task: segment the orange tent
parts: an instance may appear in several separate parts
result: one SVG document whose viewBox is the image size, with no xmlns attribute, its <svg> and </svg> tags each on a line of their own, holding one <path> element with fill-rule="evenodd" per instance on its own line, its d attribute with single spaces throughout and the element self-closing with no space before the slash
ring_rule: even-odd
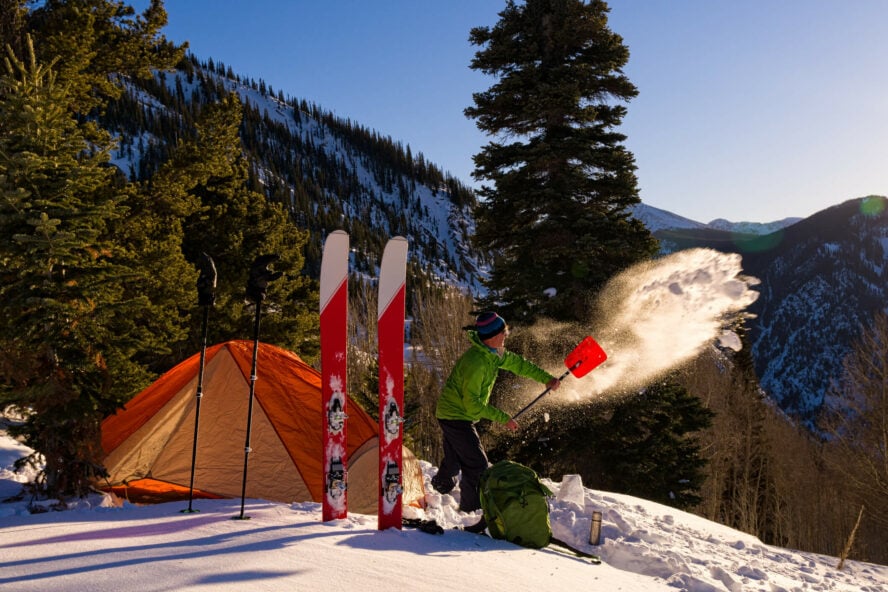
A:
<svg viewBox="0 0 888 592">
<path fill-rule="evenodd" d="M 259 343 L 246 496 L 282 502 L 321 501 L 323 493 L 321 375 L 293 353 L 271 345 Z M 200 354 L 195 354 L 159 378 L 102 424 L 102 441 L 109 478 L 98 485 L 126 494 L 131 499 L 171 499 L 187 497 L 189 491 Z M 253 349 L 253 341 L 232 341 L 209 347 L 206 352 L 194 482 L 195 496 L 214 497 L 241 497 L 244 455 Z M 378 493 L 378 424 L 354 402 L 348 408 L 348 482 L 349 510 L 361 513 L 376 513 Z M 404 447 L 404 504 L 423 503 L 422 474 L 417 459 Z"/>
</svg>

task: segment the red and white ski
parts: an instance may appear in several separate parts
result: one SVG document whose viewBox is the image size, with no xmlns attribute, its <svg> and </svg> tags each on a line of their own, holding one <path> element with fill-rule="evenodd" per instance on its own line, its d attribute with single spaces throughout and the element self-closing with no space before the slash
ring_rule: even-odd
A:
<svg viewBox="0 0 888 592">
<path fill-rule="evenodd" d="M 380 494 L 378 506 L 378 529 L 402 528 L 402 460 L 404 385 L 404 339 L 406 264 L 408 243 L 404 237 L 396 236 L 388 241 L 384 250 L 380 267 L 378 305 L 379 414 L 379 474 Z"/>
<path fill-rule="evenodd" d="M 320 325 L 322 392 L 322 408 L 324 412 L 323 446 L 324 492 L 322 504 L 323 521 L 345 518 L 347 514 L 347 398 L 346 394 L 347 362 L 347 343 L 349 235 L 340 229 L 328 234 L 323 250 L 320 280 Z"/>
</svg>

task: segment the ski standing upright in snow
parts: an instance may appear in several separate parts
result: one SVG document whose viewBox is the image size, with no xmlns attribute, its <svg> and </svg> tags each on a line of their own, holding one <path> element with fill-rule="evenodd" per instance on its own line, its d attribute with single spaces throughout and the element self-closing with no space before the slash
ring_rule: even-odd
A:
<svg viewBox="0 0 888 592">
<path fill-rule="evenodd" d="M 380 267 L 378 305 L 379 415 L 379 474 L 380 494 L 378 506 L 378 529 L 402 528 L 402 461 L 404 382 L 404 339 L 406 264 L 408 243 L 404 237 L 396 236 L 388 241 L 384 250 Z"/>
<path fill-rule="evenodd" d="M 349 235 L 340 229 L 328 234 L 323 250 L 320 280 L 320 324 L 322 391 L 322 407 L 324 414 L 323 444 L 324 492 L 322 504 L 322 520 L 328 521 L 347 517 L 347 398 L 346 394 L 347 356 Z"/>
</svg>

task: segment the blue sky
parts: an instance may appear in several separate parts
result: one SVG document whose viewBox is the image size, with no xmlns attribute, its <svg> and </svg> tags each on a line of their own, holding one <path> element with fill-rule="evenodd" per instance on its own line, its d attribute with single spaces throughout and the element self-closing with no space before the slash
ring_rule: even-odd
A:
<svg viewBox="0 0 888 592">
<path fill-rule="evenodd" d="M 623 37 L 632 54 L 626 72 L 641 94 L 629 104 L 622 130 L 636 159 L 642 201 L 704 223 L 716 218 L 764 222 L 791 216 L 806 216 L 847 199 L 888 192 L 888 2 L 882 0 L 611 0 L 610 28 Z M 472 157 L 488 140 L 463 113 L 473 93 L 487 88 L 491 82 L 467 67 L 476 49 L 467 42 L 470 28 L 495 24 L 506 0 L 251 0 L 165 0 L 170 22 L 164 32 L 172 41 L 188 41 L 195 56 L 223 62 L 239 74 L 262 80 L 287 96 L 301 98 L 402 142 L 466 183 L 471 185 Z M 148 0 L 130 2 L 140 10 Z"/>
</svg>

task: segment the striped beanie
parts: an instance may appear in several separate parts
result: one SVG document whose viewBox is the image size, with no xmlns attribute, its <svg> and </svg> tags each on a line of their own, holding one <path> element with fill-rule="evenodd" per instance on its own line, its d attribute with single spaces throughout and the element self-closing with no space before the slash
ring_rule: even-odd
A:
<svg viewBox="0 0 888 592">
<path fill-rule="evenodd" d="M 485 340 L 495 336 L 504 331 L 506 327 L 506 321 L 495 312 L 488 311 L 480 314 L 476 319 L 474 328 L 477 332 L 480 339 Z"/>
</svg>

